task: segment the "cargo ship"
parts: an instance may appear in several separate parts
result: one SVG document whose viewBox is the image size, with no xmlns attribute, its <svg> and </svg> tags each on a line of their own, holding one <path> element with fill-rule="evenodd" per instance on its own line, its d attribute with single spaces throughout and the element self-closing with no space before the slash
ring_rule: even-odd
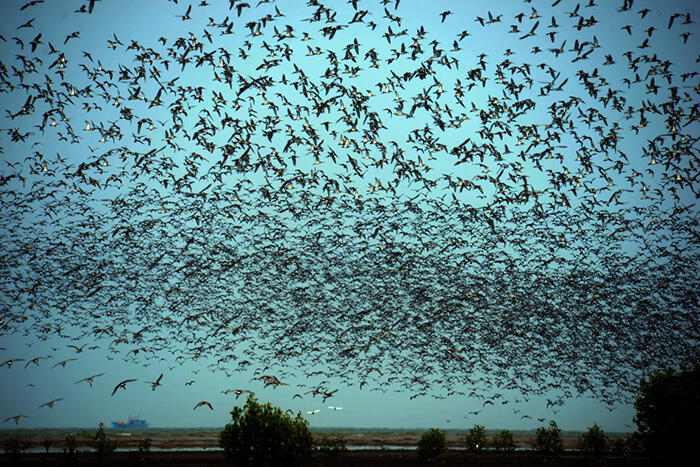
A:
<svg viewBox="0 0 700 467">
<path fill-rule="evenodd" d="M 145 428 L 149 426 L 149 425 L 145 420 L 134 417 L 129 417 L 127 422 L 121 421 L 112 421 L 112 428 Z"/>
</svg>

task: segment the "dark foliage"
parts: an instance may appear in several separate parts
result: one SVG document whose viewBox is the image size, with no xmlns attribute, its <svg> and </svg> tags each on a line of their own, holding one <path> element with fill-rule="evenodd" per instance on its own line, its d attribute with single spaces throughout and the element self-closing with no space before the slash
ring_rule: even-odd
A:
<svg viewBox="0 0 700 467">
<path fill-rule="evenodd" d="M 335 438 L 329 438 L 325 436 L 319 441 L 316 447 L 319 452 L 326 455 L 331 456 L 337 456 L 339 453 L 347 451 L 347 449 L 345 441 L 341 435 L 339 435 Z"/>
<path fill-rule="evenodd" d="M 549 424 L 549 428 L 543 427 L 538 428 L 536 432 L 535 449 L 536 451 L 545 456 L 552 456 L 559 455 L 563 450 L 561 435 L 561 430 L 557 425 L 555 421 L 551 420 Z"/>
<path fill-rule="evenodd" d="M 579 449 L 589 455 L 597 457 L 606 452 L 608 447 L 608 440 L 603 430 L 595 423 L 593 426 L 589 427 L 587 431 L 583 433 L 579 439 Z"/>
<path fill-rule="evenodd" d="M 685 457 L 696 449 L 694 444 L 697 433 L 696 423 L 700 414 L 700 363 L 696 363 L 693 368 L 682 368 L 679 372 L 669 369 L 652 375 L 640 383 L 640 393 L 635 402 L 636 415 L 635 420 L 645 451 L 651 456 L 656 458 L 674 456 Z"/>
<path fill-rule="evenodd" d="M 512 432 L 509 430 L 503 430 L 498 434 L 496 435 L 492 441 L 492 446 L 498 451 L 514 451 L 515 447 L 515 444 Z"/>
<path fill-rule="evenodd" d="M 77 441 L 76 436 L 72 433 L 70 433 L 65 436 L 64 440 L 63 455 L 63 461 L 64 465 L 77 465 L 77 457 L 78 453 L 77 448 Z"/>
<path fill-rule="evenodd" d="M 486 448 L 486 442 L 485 427 L 481 425 L 474 425 L 469 432 L 465 437 L 466 446 L 470 451 L 475 452 L 479 452 Z"/>
<path fill-rule="evenodd" d="M 42 440 L 42 445 L 47 453 L 48 453 L 50 449 L 52 444 L 52 440 L 46 437 Z"/>
<path fill-rule="evenodd" d="M 417 452 L 419 457 L 424 460 L 432 460 L 437 458 L 442 452 L 446 451 L 446 446 L 445 433 L 442 431 L 434 428 L 423 433 L 417 445 Z"/>
<path fill-rule="evenodd" d="M 27 443 L 19 440 L 16 438 L 11 437 L 11 438 L 6 439 L 4 449 L 6 454 L 15 461 L 19 461 L 28 447 Z"/>
<path fill-rule="evenodd" d="M 227 424 L 219 436 L 219 441 L 227 457 L 238 465 L 297 465 L 311 456 L 313 445 L 311 433 L 308 428 L 308 421 L 303 418 L 299 412 L 295 418 L 268 403 L 263 405 L 258 403 L 255 397 L 251 394 L 248 398 L 244 407 L 234 407 L 231 413 L 233 422 Z"/>
<path fill-rule="evenodd" d="M 97 431 L 93 435 L 86 432 L 83 433 L 83 437 L 88 441 L 88 445 L 92 447 L 97 454 L 99 461 L 113 452 L 116 448 L 116 441 L 110 439 L 106 436 L 104 424 L 100 423 Z"/>
</svg>

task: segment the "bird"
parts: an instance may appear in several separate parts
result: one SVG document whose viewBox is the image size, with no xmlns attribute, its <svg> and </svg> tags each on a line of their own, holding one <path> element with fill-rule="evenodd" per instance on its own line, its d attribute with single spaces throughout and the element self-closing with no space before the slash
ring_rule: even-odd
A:
<svg viewBox="0 0 700 467">
<path fill-rule="evenodd" d="M 176 15 L 182 19 L 182 21 L 190 20 L 191 19 L 190 12 L 191 14 L 192 5 L 189 5 L 184 15 Z"/>
<path fill-rule="evenodd" d="M 533 26 L 529 32 L 524 35 L 520 37 L 520 41 L 521 40 L 525 39 L 529 37 L 535 36 L 535 31 L 539 25 L 539 21 L 537 21 Z"/>
<path fill-rule="evenodd" d="M 7 365 L 8 368 L 11 368 L 13 363 L 21 361 L 25 361 L 25 359 L 17 358 L 18 359 L 13 359 L 7 360 L 1 364 L 0 363 L 0 367 Z"/>
<path fill-rule="evenodd" d="M 80 37 L 79 36 L 80 34 L 79 30 L 74 32 L 67 35 L 64 41 L 64 45 L 66 45 L 67 44 L 69 40 Z"/>
<path fill-rule="evenodd" d="M 240 395 L 245 394 L 243 393 L 248 393 L 252 395 L 254 394 L 253 391 L 248 390 L 244 389 L 236 389 L 232 391 L 236 394 L 236 399 L 238 399 Z"/>
<path fill-rule="evenodd" d="M 208 406 L 212 411 L 213 409 L 213 408 L 210 402 L 206 401 L 201 401 L 194 406 L 193 410 L 196 409 L 201 406 Z"/>
<path fill-rule="evenodd" d="M 39 33 L 30 43 L 32 52 L 35 52 L 38 46 L 39 45 L 43 43 L 40 40 L 41 36 L 42 38 L 42 33 Z"/>
<path fill-rule="evenodd" d="M 93 375 L 79 380 L 74 383 L 74 384 L 78 384 L 82 382 L 88 382 L 91 388 L 93 385 L 94 379 L 100 376 L 104 375 L 104 373 L 100 373 Z"/>
<path fill-rule="evenodd" d="M 114 396 L 118 389 L 126 389 L 126 384 L 130 382 L 137 381 L 137 379 L 126 379 L 116 385 L 111 394 L 111 396 Z"/>
<path fill-rule="evenodd" d="M 25 369 L 31 364 L 35 364 L 33 365 L 39 366 L 39 360 L 44 359 L 48 359 L 51 357 L 37 357 L 30 360 L 28 360 L 24 366 L 24 370 Z"/>
<path fill-rule="evenodd" d="M 161 373 L 158 378 L 154 381 L 150 382 L 152 381 L 146 382 L 151 385 L 152 391 L 156 391 L 155 390 L 160 384 L 161 386 L 161 381 L 163 377 L 163 374 Z"/>
<path fill-rule="evenodd" d="M 70 359 L 66 359 L 55 364 L 51 367 L 52 369 L 59 366 L 65 368 L 66 364 L 71 361 L 75 361 L 78 359 L 74 358 L 68 358 Z"/>
<path fill-rule="evenodd" d="M 4 423 L 8 421 L 13 420 L 17 426 L 17 423 L 18 425 L 20 419 L 23 418 L 29 418 L 31 417 L 21 414 L 17 415 L 15 415 L 7 418 L 2 422 Z"/>
<path fill-rule="evenodd" d="M 31 19 L 25 23 L 17 27 L 18 31 L 20 29 L 27 28 L 31 28 L 33 27 L 33 23 L 36 19 L 37 18 L 33 18 Z"/>
<path fill-rule="evenodd" d="M 24 6 L 20 7 L 20 11 L 22 11 L 30 7 L 44 3 L 44 0 L 32 0 L 22 5 Z"/>
<path fill-rule="evenodd" d="M 53 408 L 55 403 L 59 401 L 63 400 L 63 398 L 58 398 L 45 403 L 44 403 L 37 407 L 38 408 L 44 407 Z"/>
</svg>

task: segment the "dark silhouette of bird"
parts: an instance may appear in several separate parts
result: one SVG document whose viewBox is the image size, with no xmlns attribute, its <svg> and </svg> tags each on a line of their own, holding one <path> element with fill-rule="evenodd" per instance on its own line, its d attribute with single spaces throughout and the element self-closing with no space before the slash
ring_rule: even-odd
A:
<svg viewBox="0 0 700 467">
<path fill-rule="evenodd" d="M 78 384 L 82 382 L 88 382 L 91 388 L 93 385 L 94 379 L 100 376 L 104 375 L 104 373 L 99 373 L 94 375 L 93 375 L 79 380 L 74 383 L 77 384 Z"/>
<path fill-rule="evenodd" d="M 39 408 L 44 407 L 53 408 L 55 403 L 59 401 L 63 400 L 63 398 L 58 398 L 42 404 L 41 405 L 37 407 Z"/>
<path fill-rule="evenodd" d="M 29 418 L 31 417 L 21 414 L 17 415 L 15 415 L 7 418 L 2 422 L 4 423 L 8 421 L 13 420 L 17 426 L 18 424 L 20 419 L 23 418 Z"/>
<path fill-rule="evenodd" d="M 158 378 L 154 381 L 152 381 L 146 382 L 151 385 L 152 392 L 153 390 L 154 392 L 156 388 L 161 385 L 161 381 L 163 377 L 163 374 L 161 373 Z"/>
<path fill-rule="evenodd" d="M 114 396 L 118 389 L 126 389 L 126 384 L 130 382 L 137 381 L 137 379 L 127 379 L 117 384 L 113 390 L 111 394 L 111 396 Z"/>
<path fill-rule="evenodd" d="M 206 406 L 210 408 L 210 410 L 213 410 L 212 404 L 210 402 L 206 401 L 201 401 L 194 406 L 193 410 L 194 410 L 202 406 Z"/>
</svg>

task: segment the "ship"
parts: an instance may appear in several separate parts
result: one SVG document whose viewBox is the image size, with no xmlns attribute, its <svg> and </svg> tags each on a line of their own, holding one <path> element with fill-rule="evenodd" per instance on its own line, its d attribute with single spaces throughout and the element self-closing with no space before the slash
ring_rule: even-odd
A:
<svg viewBox="0 0 700 467">
<path fill-rule="evenodd" d="M 122 420 L 116 421 L 112 421 L 112 428 L 145 428 L 149 426 L 149 425 L 145 420 L 134 417 L 129 417 L 127 422 L 121 421 Z"/>
</svg>

